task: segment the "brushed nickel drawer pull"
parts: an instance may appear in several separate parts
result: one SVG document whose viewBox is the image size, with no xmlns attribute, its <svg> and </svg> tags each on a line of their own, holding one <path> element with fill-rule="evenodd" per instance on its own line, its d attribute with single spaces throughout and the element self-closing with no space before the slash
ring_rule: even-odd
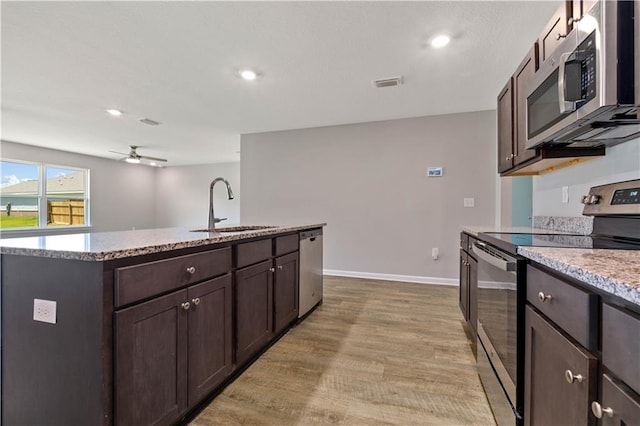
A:
<svg viewBox="0 0 640 426">
<path fill-rule="evenodd" d="M 579 384 L 583 382 L 583 375 L 579 374 L 574 375 L 571 370 L 566 370 L 565 373 L 565 378 L 568 383 L 574 383 L 576 380 Z"/>
<path fill-rule="evenodd" d="M 602 408 L 601 404 L 596 401 L 593 401 L 591 405 L 591 409 L 593 413 L 596 418 L 601 419 L 603 418 L 603 414 L 605 414 L 609 417 L 613 417 L 614 412 L 612 408 L 608 407 L 606 408 Z"/>
<path fill-rule="evenodd" d="M 189 266 L 191 267 L 187 267 L 186 270 L 188 273 L 192 275 L 195 274 L 196 270 L 197 269 L 193 266 Z"/>
<path fill-rule="evenodd" d="M 281 269 L 282 271 L 283 267 L 282 265 L 278 265 L 277 267 L 280 271 Z"/>
<path fill-rule="evenodd" d="M 196 297 L 197 298 L 192 299 L 191 303 L 192 302 L 195 305 L 197 306 L 200 302 L 200 299 Z"/>
<path fill-rule="evenodd" d="M 552 295 L 548 294 L 546 296 L 543 292 L 539 292 L 538 295 L 538 299 L 539 299 L 541 303 L 543 303 L 548 300 L 550 300 L 553 298 Z"/>
<path fill-rule="evenodd" d="M 270 269 L 269 267 L 269 271 L 273 273 L 274 271 L 275 273 L 275 268 L 271 267 Z"/>
<path fill-rule="evenodd" d="M 184 310 L 188 310 L 190 308 L 190 304 L 189 302 L 185 302 L 181 304 L 181 306 Z"/>
</svg>

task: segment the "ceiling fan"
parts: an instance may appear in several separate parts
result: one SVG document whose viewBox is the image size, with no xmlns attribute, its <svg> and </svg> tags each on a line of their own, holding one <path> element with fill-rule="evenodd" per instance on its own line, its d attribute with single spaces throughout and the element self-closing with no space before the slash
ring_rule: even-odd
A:
<svg viewBox="0 0 640 426">
<path fill-rule="evenodd" d="M 141 160 L 148 160 L 150 165 L 157 166 L 156 162 L 167 162 L 167 159 L 142 155 L 138 154 L 137 151 L 138 146 L 130 145 L 130 153 L 125 153 L 114 151 L 108 151 L 110 152 L 122 155 L 125 155 L 125 157 L 121 159 L 129 163 L 137 164 L 141 163 Z"/>
</svg>

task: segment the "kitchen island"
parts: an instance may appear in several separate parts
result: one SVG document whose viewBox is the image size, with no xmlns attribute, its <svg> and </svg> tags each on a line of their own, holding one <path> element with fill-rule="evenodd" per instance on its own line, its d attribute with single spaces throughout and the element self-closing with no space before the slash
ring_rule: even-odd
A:
<svg viewBox="0 0 640 426">
<path fill-rule="evenodd" d="M 294 323 L 298 316 L 299 232 L 324 227 L 323 223 L 292 226 L 261 226 L 222 228 L 214 232 L 196 232 L 177 228 L 6 239 L 0 241 L 2 260 L 2 424 L 172 424 L 189 414 L 233 379 Z"/>
</svg>

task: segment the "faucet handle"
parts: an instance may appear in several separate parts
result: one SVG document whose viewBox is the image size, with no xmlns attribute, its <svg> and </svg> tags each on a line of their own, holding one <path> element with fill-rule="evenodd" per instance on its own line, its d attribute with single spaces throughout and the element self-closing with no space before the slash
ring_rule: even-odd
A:
<svg viewBox="0 0 640 426">
<path fill-rule="evenodd" d="M 218 223 L 222 221 L 227 220 L 227 218 L 213 218 L 213 222 L 216 223 Z"/>
</svg>

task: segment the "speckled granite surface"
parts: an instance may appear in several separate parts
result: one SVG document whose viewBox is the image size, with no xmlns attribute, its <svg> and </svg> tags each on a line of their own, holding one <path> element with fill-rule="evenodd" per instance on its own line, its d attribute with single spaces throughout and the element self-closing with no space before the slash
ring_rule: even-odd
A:
<svg viewBox="0 0 640 426">
<path fill-rule="evenodd" d="M 219 228 L 219 231 L 227 230 L 231 232 L 192 232 L 188 229 L 178 228 L 170 228 L 113 232 L 91 233 L 0 239 L 0 253 L 9 254 L 90 261 L 103 261 L 179 249 L 240 240 L 301 230 L 322 227 L 327 223 L 314 224 L 274 226 L 252 226 L 256 229 L 241 231 L 239 227 Z"/>
<path fill-rule="evenodd" d="M 622 298 L 640 306 L 640 251 L 626 250 L 584 249 L 537 247 L 518 247 L 519 254 L 541 264 L 579 280 L 587 284 Z"/>
<path fill-rule="evenodd" d="M 478 226 L 464 225 L 460 227 L 461 231 L 477 236 L 481 232 L 510 233 L 519 233 L 542 234 L 567 234 L 567 232 L 533 227 L 518 227 L 496 226 Z"/>
<path fill-rule="evenodd" d="M 533 225 L 536 228 L 540 228 L 549 230 L 553 230 L 586 235 L 592 233 L 593 227 L 593 217 L 587 216 L 573 217 L 575 216 L 534 216 Z"/>
</svg>

